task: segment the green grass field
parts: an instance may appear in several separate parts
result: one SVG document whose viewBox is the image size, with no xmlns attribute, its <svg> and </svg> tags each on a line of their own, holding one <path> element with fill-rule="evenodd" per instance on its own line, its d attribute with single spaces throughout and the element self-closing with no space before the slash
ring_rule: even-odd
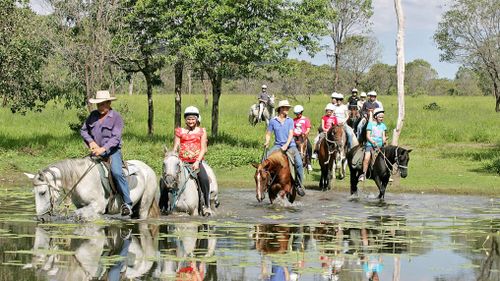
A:
<svg viewBox="0 0 500 281">
<path fill-rule="evenodd" d="M 406 118 L 399 144 L 413 150 L 409 167 L 409 177 L 401 180 L 399 187 L 389 187 L 388 192 L 425 192 L 496 195 L 500 190 L 500 115 L 493 110 L 493 97 L 439 97 L 419 96 L 406 98 Z M 87 151 L 79 136 L 70 130 L 68 124 L 77 121 L 76 110 L 67 110 L 61 105 L 50 103 L 42 113 L 28 113 L 24 116 L 11 114 L 7 108 L 0 109 L 1 130 L 0 137 L 0 185 L 28 185 L 21 172 L 35 171 L 63 158 L 83 157 Z M 221 98 L 219 130 L 220 136 L 216 139 L 209 139 L 210 144 L 207 160 L 215 169 L 220 185 L 254 189 L 253 177 L 254 169 L 250 164 L 258 161 L 261 155 L 265 129 L 263 123 L 253 128 L 247 122 L 248 107 L 255 102 L 256 97 L 252 96 L 223 94 Z M 112 106 L 123 114 L 126 124 L 124 135 L 124 154 L 126 159 L 140 159 L 152 166 L 159 175 L 161 168 L 163 146 L 171 147 L 173 136 L 173 115 L 174 97 L 170 95 L 158 95 L 154 96 L 155 112 L 155 134 L 151 139 L 147 135 L 147 100 L 145 95 L 121 96 Z M 292 105 L 301 103 L 305 108 L 304 114 L 312 119 L 314 129 L 318 126 L 324 107 L 329 101 L 328 96 L 312 96 L 310 102 L 305 96 L 291 101 Z M 391 137 L 397 116 L 397 98 L 393 96 L 380 96 L 386 111 L 385 121 Z M 183 108 L 189 105 L 196 105 L 201 109 L 203 120 L 202 125 L 210 130 L 211 107 L 203 107 L 203 97 L 199 95 L 184 95 Z M 306 176 L 306 186 L 317 186 L 319 177 L 318 166 L 316 162 L 314 172 Z M 335 182 L 335 190 L 348 190 L 348 179 Z M 440 110 L 423 110 L 424 106 L 434 102 L 441 106 Z M 371 180 L 363 185 L 367 190 L 376 191 L 376 186 Z"/>
</svg>

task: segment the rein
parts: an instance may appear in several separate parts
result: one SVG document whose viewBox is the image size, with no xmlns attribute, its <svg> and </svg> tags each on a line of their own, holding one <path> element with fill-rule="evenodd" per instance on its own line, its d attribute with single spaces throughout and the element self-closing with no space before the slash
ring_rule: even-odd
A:
<svg viewBox="0 0 500 281">
<path fill-rule="evenodd" d="M 189 174 L 184 181 L 181 187 L 182 188 L 178 188 L 168 189 L 168 192 L 172 194 L 173 196 L 173 204 L 168 207 L 168 211 L 172 212 L 173 211 L 174 211 L 177 205 L 179 199 L 187 187 L 187 183 L 189 180 L 189 176 L 191 177 L 197 181 L 197 175 L 195 171 L 189 165 L 185 165 L 181 166 L 180 161 L 178 165 L 179 166 L 179 170 L 176 175 L 177 181 L 179 180 L 179 176 L 182 171 L 184 170 Z M 162 174 L 161 180 L 165 186 L 167 186 L 166 182 L 164 178 L 166 174 Z"/>
<path fill-rule="evenodd" d="M 50 203 L 51 205 L 50 209 L 45 212 L 39 216 L 42 216 L 48 213 L 50 215 L 59 208 L 62 202 L 73 192 L 76 187 L 82 180 L 90 171 L 90 170 L 96 166 L 98 162 L 95 159 L 93 162 L 82 175 L 73 185 L 69 191 L 65 193 L 61 200 L 58 201 L 60 202 L 53 202 L 52 197 L 53 199 L 52 189 L 57 190 L 57 192 L 60 192 L 57 187 L 57 186 L 49 184 L 49 182 L 44 173 L 47 172 L 51 174 L 54 180 L 55 183 L 56 179 L 56 176 L 52 170 L 50 170 L 50 167 L 42 171 L 42 175 L 44 176 L 44 180 L 48 183 L 50 199 Z M 64 191 L 64 187 L 62 190 Z"/>
<path fill-rule="evenodd" d="M 392 175 L 396 174 L 399 168 L 407 169 L 407 166 L 404 166 L 399 164 L 398 151 L 399 146 L 396 146 L 395 153 L 395 160 L 394 164 L 391 164 L 390 160 L 387 158 L 385 154 L 380 148 L 376 147 L 376 149 L 379 153 L 384 159 L 384 164 L 385 164 L 387 169 L 391 171 L 391 175 Z M 398 169 L 394 169 L 394 166 L 398 167 L 396 168 Z"/>
<path fill-rule="evenodd" d="M 328 154 L 328 158 L 324 163 L 324 164 L 328 164 L 330 162 L 331 156 L 335 151 L 338 151 L 340 154 L 340 147 L 337 143 L 337 141 L 328 139 L 328 131 L 325 136 L 325 140 L 327 141 Z M 330 151 L 330 144 L 334 144 L 334 149 Z"/>
</svg>

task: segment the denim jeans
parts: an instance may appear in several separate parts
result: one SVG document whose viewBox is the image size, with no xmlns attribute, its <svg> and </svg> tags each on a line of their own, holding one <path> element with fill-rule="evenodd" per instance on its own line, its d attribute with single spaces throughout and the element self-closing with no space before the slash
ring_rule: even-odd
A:
<svg viewBox="0 0 500 281">
<path fill-rule="evenodd" d="M 122 194 L 124 203 L 128 204 L 130 206 L 134 205 L 130 197 L 130 191 L 129 186 L 122 169 L 122 156 L 120 148 L 114 148 L 107 151 L 100 156 L 105 157 L 109 157 L 111 161 L 111 170 L 112 176 L 117 187 L 119 192 Z"/>
<path fill-rule="evenodd" d="M 303 165 L 300 153 L 297 148 L 298 147 L 289 147 L 287 151 L 290 151 L 294 157 L 295 167 L 297 171 L 297 175 L 300 186 L 302 186 L 303 178 Z M 278 145 L 274 145 L 268 152 L 268 156 L 274 151 L 275 151 L 282 148 Z"/>
<path fill-rule="evenodd" d="M 119 254 L 122 259 L 118 261 L 109 269 L 108 276 L 108 280 L 113 281 L 119 281 L 121 276 L 121 272 L 123 267 L 126 266 L 126 262 L 129 250 L 129 247 L 131 243 L 131 239 L 129 238 L 130 239 L 126 239 L 123 241 L 123 245 L 121 249 Z"/>
</svg>

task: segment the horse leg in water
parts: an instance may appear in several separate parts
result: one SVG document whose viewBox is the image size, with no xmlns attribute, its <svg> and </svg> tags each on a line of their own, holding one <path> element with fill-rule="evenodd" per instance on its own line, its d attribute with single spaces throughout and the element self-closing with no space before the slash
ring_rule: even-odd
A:
<svg viewBox="0 0 500 281">
<path fill-rule="evenodd" d="M 351 195 L 357 195 L 358 191 L 358 186 L 357 188 L 358 183 L 358 179 L 359 173 L 356 169 L 350 169 L 350 191 Z"/>
<path fill-rule="evenodd" d="M 379 190 L 379 195 L 378 197 L 380 200 L 384 200 L 385 193 L 386 187 L 388 183 L 388 179 L 383 178 L 383 179 L 378 176 L 376 176 L 375 175 L 374 180 Z"/>
</svg>

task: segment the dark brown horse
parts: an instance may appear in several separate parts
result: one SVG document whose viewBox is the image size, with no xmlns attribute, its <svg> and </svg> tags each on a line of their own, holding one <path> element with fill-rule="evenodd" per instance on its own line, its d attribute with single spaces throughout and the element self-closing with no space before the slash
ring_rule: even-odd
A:
<svg viewBox="0 0 500 281">
<path fill-rule="evenodd" d="M 412 149 L 405 149 L 401 147 L 389 145 L 381 148 L 371 167 L 369 167 L 367 172 L 366 177 L 374 180 L 379 190 L 378 199 L 384 199 L 386 188 L 391 176 L 391 172 L 395 170 L 399 170 L 400 175 L 403 179 L 407 176 L 408 170 L 409 154 Z M 363 158 L 355 157 L 362 148 L 359 146 L 355 146 L 348 152 L 347 156 L 350 172 L 351 195 L 357 195 L 358 190 L 357 186 L 358 182 L 358 178 L 362 172 L 362 164 Z"/>
<path fill-rule="evenodd" d="M 254 176 L 256 183 L 256 198 L 260 203 L 265 197 L 265 192 L 268 192 L 270 201 L 272 204 L 278 195 L 282 198 L 287 197 L 290 203 L 294 202 L 296 195 L 296 189 L 292 187 L 294 183 L 291 174 L 288 159 L 284 152 L 277 150 L 270 154 L 268 158 L 263 161 L 259 164 L 252 164 L 256 168 L 256 172 Z"/>
<path fill-rule="evenodd" d="M 341 157 L 341 152 L 345 147 L 345 135 L 343 125 L 333 125 L 328 131 L 322 139 L 321 137 L 318 154 L 318 159 L 321 169 L 321 176 L 319 186 L 323 191 L 331 189 L 331 181 L 333 177 L 333 167 L 337 159 Z"/>
</svg>

